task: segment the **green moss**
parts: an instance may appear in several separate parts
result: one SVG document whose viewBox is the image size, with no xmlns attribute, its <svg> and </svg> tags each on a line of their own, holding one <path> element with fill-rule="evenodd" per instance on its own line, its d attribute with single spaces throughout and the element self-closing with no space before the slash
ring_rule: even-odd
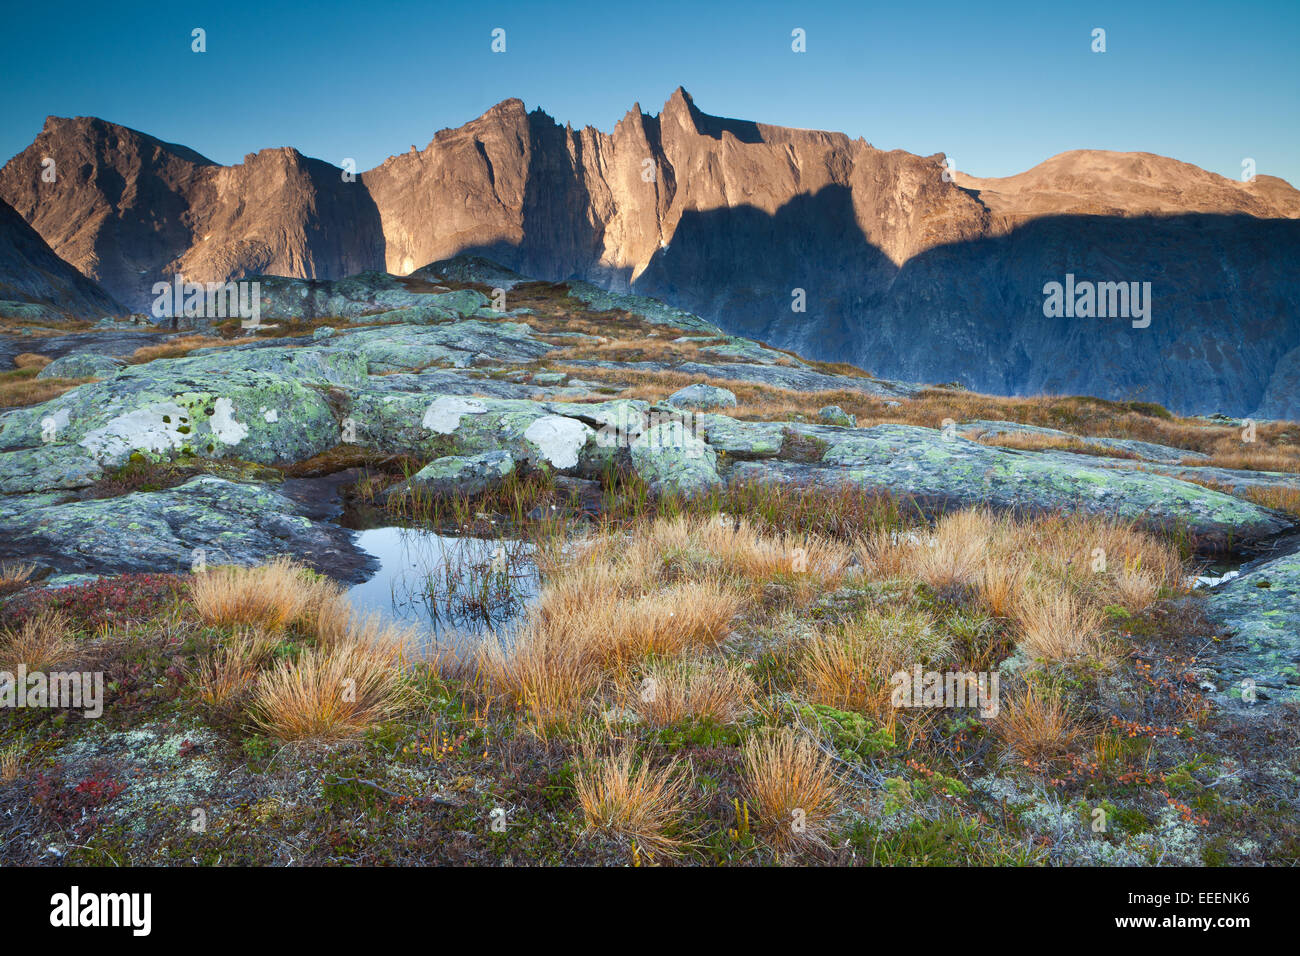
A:
<svg viewBox="0 0 1300 956">
<path fill-rule="evenodd" d="M 856 760 L 878 756 L 893 750 L 896 744 L 891 733 L 884 728 L 874 726 L 863 714 L 843 711 L 823 704 L 798 704 L 793 706 L 796 714 L 804 723 L 816 728 L 847 760 Z"/>
</svg>

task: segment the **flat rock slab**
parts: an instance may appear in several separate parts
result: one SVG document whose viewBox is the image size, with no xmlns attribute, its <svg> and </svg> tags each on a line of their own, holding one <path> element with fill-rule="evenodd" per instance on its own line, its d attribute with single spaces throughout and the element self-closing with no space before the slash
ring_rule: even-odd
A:
<svg viewBox="0 0 1300 956">
<path fill-rule="evenodd" d="M 129 356 L 139 348 L 163 343 L 174 336 L 175 332 L 145 332 L 123 331 L 91 332 L 84 332 L 39 336 L 0 334 L 0 371 L 13 368 L 15 356 L 25 353 L 33 353 L 56 359 L 74 352 L 91 352 L 102 356 L 119 357 Z"/>
<path fill-rule="evenodd" d="M 749 382 L 794 391 L 806 392 L 829 391 L 850 391 L 881 398 L 908 398 L 920 393 L 924 389 L 920 385 L 854 376 L 829 374 L 802 367 L 729 362 L 717 364 L 690 362 L 679 363 L 643 362 L 617 363 L 589 360 L 574 360 L 566 363 L 575 367 L 601 368 L 611 371 L 625 370 L 658 372 L 670 371 L 692 376 Z"/>
<path fill-rule="evenodd" d="M 912 426 L 883 425 L 865 429 L 821 429 L 817 434 L 829 443 L 819 462 L 801 463 L 773 460 L 736 462 L 730 476 L 744 480 L 777 480 L 832 485 L 847 482 L 908 497 L 955 506 L 985 503 L 995 508 L 1031 512 L 1066 510 L 1131 518 L 1153 527 L 1186 527 L 1206 549 L 1219 550 L 1278 534 L 1291 524 L 1279 514 L 1234 497 L 1163 475 L 1078 464 L 1076 455 L 1064 460 L 1052 452 L 1024 452 L 985 445 L 956 436 L 945 438 L 941 431 Z"/>
<path fill-rule="evenodd" d="M 154 492 L 137 492 L 115 498 L 60 502 L 22 497 L 0 499 L 0 551 L 8 558 L 32 562 L 61 574 L 183 573 L 191 570 L 200 552 L 206 564 L 254 565 L 283 553 L 345 581 L 363 580 L 373 561 L 353 545 L 351 533 L 337 526 L 310 520 L 299 506 L 267 485 L 237 483 L 205 475 L 173 488 Z"/>
<path fill-rule="evenodd" d="M 1211 654 L 1216 690 L 1211 695 L 1221 706 L 1245 713 L 1264 713 L 1287 701 L 1300 701 L 1300 551 L 1259 565 L 1206 593 L 1206 609 L 1212 620 L 1223 630 L 1224 638 Z M 1253 683 L 1255 702 L 1249 701 Z"/>
<path fill-rule="evenodd" d="M 1009 434 L 1024 434 L 1078 441 L 1099 447 L 1133 454 L 1149 461 L 1167 464 L 1178 464 L 1187 459 L 1209 459 L 1207 454 L 1162 444 L 1130 439 L 1084 436 L 1056 429 L 1004 421 L 972 420 L 957 426 L 963 434 L 973 431 L 972 437 L 996 437 Z"/>
</svg>

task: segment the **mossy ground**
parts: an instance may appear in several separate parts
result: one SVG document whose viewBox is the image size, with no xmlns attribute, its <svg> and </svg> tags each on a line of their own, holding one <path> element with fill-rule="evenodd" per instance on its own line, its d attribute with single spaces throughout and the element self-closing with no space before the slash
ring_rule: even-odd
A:
<svg viewBox="0 0 1300 956">
<path fill-rule="evenodd" d="M 0 747 L 21 753 L 20 772 L 0 785 L 0 862 L 12 864 L 325 864 L 642 865 L 663 862 L 633 843 L 587 828 L 572 785 L 586 737 L 625 741 L 652 763 L 681 757 L 694 771 L 693 797 L 680 824 L 687 864 L 1004 865 L 1071 863 L 1295 864 L 1300 858 L 1300 750 L 1294 713 L 1280 710 L 1270 718 L 1236 719 L 1208 707 L 1193 675 L 1214 638 L 1193 597 L 1161 602 L 1143 614 L 1113 614 L 1112 631 L 1127 652 L 1111 666 L 1041 665 L 1030 678 L 1065 695 L 1089 729 L 1080 745 L 1046 762 L 1010 760 L 996 735 L 972 711 L 917 714 L 886 728 L 868 714 L 808 703 L 799 689 L 797 639 L 806 629 L 849 621 L 875 607 L 905 607 L 931 615 L 952 640 L 970 645 L 962 660 L 1005 657 L 1015 646 L 1004 622 L 990 618 L 963 595 L 858 578 L 821 593 L 779 576 L 763 584 L 724 646 L 759 686 L 759 699 L 744 718 L 728 725 L 692 720 L 656 729 L 613 709 L 589 714 L 573 725 L 539 733 L 524 711 L 491 699 L 474 673 L 453 675 L 416 665 L 408 675 L 416 703 L 401 719 L 374 726 L 360 739 L 328 747 L 280 742 L 257 732 L 243 710 L 208 708 L 189 686 L 190 667 L 229 633 L 197 623 L 188 601 L 185 576 L 134 576 L 53 592 L 21 591 L 3 605 L 4 625 L 54 603 L 73 617 L 79 669 L 104 671 L 108 703 L 99 721 L 57 710 L 11 710 L 0 721 Z M 740 746 L 752 734 L 784 725 L 819 738 L 845 788 L 823 842 L 794 849 L 774 847 L 750 824 Z M 920 521 L 878 505 L 838 521 L 899 529 Z M 835 509 L 813 504 L 783 515 L 786 524 L 834 531 Z M 291 629 L 278 642 L 275 655 L 290 659 L 311 642 Z M 646 514 L 623 514 L 622 526 L 634 527 L 667 506 L 648 500 Z M 678 502 L 672 508 L 718 510 L 721 503 Z M 576 525 L 551 525 L 543 533 L 576 533 Z"/>
</svg>

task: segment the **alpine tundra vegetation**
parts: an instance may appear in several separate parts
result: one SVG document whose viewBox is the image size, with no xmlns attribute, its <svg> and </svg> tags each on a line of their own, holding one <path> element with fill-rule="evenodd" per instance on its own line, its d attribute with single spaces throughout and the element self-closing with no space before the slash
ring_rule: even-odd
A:
<svg viewBox="0 0 1300 956">
<path fill-rule="evenodd" d="M 681 308 L 579 282 L 536 281 L 483 258 L 461 256 L 396 276 L 374 271 L 335 281 L 257 276 L 259 321 L 175 314 L 175 327 L 12 314 L 0 335 L 13 369 L 0 373 L 0 670 L 103 675 L 102 715 L 61 707 L 8 708 L 0 717 L 0 862 L 56 864 L 552 863 L 675 864 L 1294 864 L 1300 861 L 1300 423 L 1177 416 L 1155 403 L 1061 396 L 1003 398 L 874 376 L 734 335 Z M 400 586 L 394 555 L 420 541 L 441 549 Z"/>
</svg>

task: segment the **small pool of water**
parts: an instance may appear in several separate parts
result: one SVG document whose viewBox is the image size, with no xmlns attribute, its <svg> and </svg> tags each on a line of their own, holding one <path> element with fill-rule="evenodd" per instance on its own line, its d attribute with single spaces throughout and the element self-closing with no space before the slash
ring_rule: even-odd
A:
<svg viewBox="0 0 1300 956">
<path fill-rule="evenodd" d="M 1241 572 L 1235 569 L 1218 572 L 1212 571 L 1189 578 L 1189 582 L 1192 588 L 1212 587 L 1229 581 L 1239 576 Z"/>
<path fill-rule="evenodd" d="M 360 531 L 355 544 L 378 561 L 379 569 L 371 578 L 350 588 L 347 594 L 355 609 L 363 615 L 378 613 L 394 621 L 412 625 L 434 642 L 462 648 L 478 637 L 507 632 L 538 592 L 538 575 L 528 543 L 515 540 L 444 536 L 432 531 L 395 527 L 383 527 Z"/>
</svg>

